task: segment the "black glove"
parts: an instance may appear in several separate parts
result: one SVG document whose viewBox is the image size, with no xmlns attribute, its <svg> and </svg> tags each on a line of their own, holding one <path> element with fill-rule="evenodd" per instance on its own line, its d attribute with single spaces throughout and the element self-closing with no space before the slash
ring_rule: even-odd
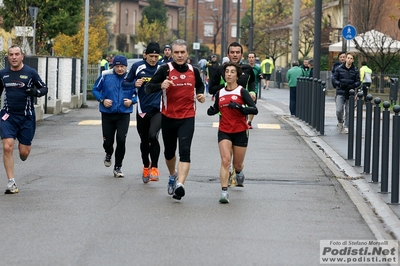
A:
<svg viewBox="0 0 400 266">
<path fill-rule="evenodd" d="M 344 95 L 346 100 L 348 100 L 350 95 L 349 94 L 349 90 L 347 89 L 346 88 L 345 93 Z"/>
<path fill-rule="evenodd" d="M 344 90 L 347 90 L 348 89 L 348 85 L 346 84 L 340 84 L 340 88 Z"/>
<path fill-rule="evenodd" d="M 228 106 L 228 108 L 234 109 L 235 108 L 241 111 L 242 110 L 245 108 L 243 106 L 238 104 L 237 102 L 232 102 L 232 100 Z"/>
<path fill-rule="evenodd" d="M 27 94 L 25 95 L 31 96 L 35 96 L 35 97 L 39 96 L 39 91 L 34 87 L 30 88 L 27 88 L 25 92 Z"/>
<path fill-rule="evenodd" d="M 207 111 L 207 115 L 211 116 L 215 115 L 215 108 L 212 106 L 210 106 Z"/>
</svg>

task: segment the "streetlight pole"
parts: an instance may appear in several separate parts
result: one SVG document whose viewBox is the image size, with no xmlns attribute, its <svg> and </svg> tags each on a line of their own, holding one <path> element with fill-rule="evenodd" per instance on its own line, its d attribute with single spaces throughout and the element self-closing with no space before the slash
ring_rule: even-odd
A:
<svg viewBox="0 0 400 266">
<path fill-rule="evenodd" d="M 187 12 L 188 0 L 185 0 L 185 20 L 184 24 L 185 22 L 184 27 L 184 39 L 186 42 L 187 36 Z"/>
<path fill-rule="evenodd" d="M 223 1 L 222 12 L 222 21 L 221 44 L 221 59 L 226 56 L 226 20 L 226 7 L 227 9 L 226 2 L 228 0 L 221 0 Z"/>
<path fill-rule="evenodd" d="M 83 96 L 82 107 L 88 107 L 87 102 L 87 74 L 88 54 L 88 38 L 89 18 L 89 0 L 85 0 L 85 11 L 84 30 L 84 41 L 83 68 Z"/>
<path fill-rule="evenodd" d="M 251 0 L 251 11 L 250 22 L 249 39 L 249 50 L 252 51 L 253 51 L 253 32 L 254 16 L 254 0 Z"/>
<path fill-rule="evenodd" d="M 197 44 L 199 40 L 198 39 L 198 14 L 199 0 L 195 0 L 196 2 L 196 15 L 195 36 L 195 41 Z M 198 62 L 198 49 L 195 49 L 195 62 L 193 63 L 197 64 Z"/>
<path fill-rule="evenodd" d="M 240 0 L 237 0 L 237 15 L 236 32 L 236 42 L 240 43 Z"/>
<path fill-rule="evenodd" d="M 29 9 L 30 15 L 32 19 L 34 24 L 33 31 L 33 54 L 36 55 L 36 21 L 38 13 L 39 8 L 34 6 L 30 6 Z"/>
</svg>

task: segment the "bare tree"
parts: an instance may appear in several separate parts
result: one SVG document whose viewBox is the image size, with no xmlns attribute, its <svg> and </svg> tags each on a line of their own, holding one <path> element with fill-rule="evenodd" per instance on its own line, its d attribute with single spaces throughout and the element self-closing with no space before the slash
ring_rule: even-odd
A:
<svg viewBox="0 0 400 266">
<path fill-rule="evenodd" d="M 213 8 L 215 9 L 206 9 L 207 14 L 202 14 L 202 16 L 206 21 L 212 20 L 214 24 L 214 29 L 212 39 L 213 47 L 213 51 L 215 54 L 217 47 L 217 39 L 222 28 L 223 23 L 222 20 L 222 13 L 217 11 L 221 9 L 217 7 Z"/>
<path fill-rule="evenodd" d="M 383 33 L 373 30 L 371 30 L 356 37 L 353 41 L 357 50 L 366 58 L 370 61 L 376 62 L 375 63 L 378 68 L 381 74 L 380 79 L 380 91 L 383 92 L 383 86 L 384 82 L 383 78 L 383 74 L 391 62 L 400 56 L 400 42 Z"/>
<path fill-rule="evenodd" d="M 300 45 L 299 46 L 299 52 L 302 56 L 303 58 L 308 57 L 309 57 L 309 55 L 313 49 L 314 45 L 314 27 L 315 21 L 312 13 L 308 16 L 307 20 L 302 23 L 300 28 L 299 41 Z"/>
<path fill-rule="evenodd" d="M 349 14 L 350 12 L 351 23 L 357 30 L 358 33 L 364 33 L 372 29 L 376 28 L 376 24 L 377 26 L 385 14 L 388 8 L 388 7 L 383 4 L 382 1 L 372 0 L 353 0 L 349 1 L 350 7 Z"/>
</svg>

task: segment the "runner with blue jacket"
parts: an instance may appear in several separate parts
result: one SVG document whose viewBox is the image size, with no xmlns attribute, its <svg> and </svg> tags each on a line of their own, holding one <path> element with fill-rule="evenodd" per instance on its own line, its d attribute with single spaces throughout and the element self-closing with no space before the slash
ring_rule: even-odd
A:
<svg viewBox="0 0 400 266">
<path fill-rule="evenodd" d="M 161 127 L 161 91 L 151 94 L 145 94 L 145 86 L 151 79 L 157 70 L 159 66 L 163 64 L 158 59 L 160 52 L 159 44 L 155 42 L 150 42 L 146 49 L 146 59 L 133 64 L 126 78 L 126 82 L 129 83 L 133 82 L 137 90 L 138 100 L 136 117 L 137 125 L 137 130 L 141 140 L 140 147 L 143 165 L 142 174 L 142 182 L 147 183 L 150 181 L 159 181 L 159 176 L 158 163 L 160 152 L 160 146 L 158 138 Z"/>
<path fill-rule="evenodd" d="M 116 136 L 115 163 L 113 172 L 115 177 L 125 177 L 121 170 L 126 148 L 125 149 L 126 138 L 129 127 L 130 119 L 130 115 L 133 111 L 133 105 L 135 102 L 135 95 L 136 93 L 133 86 L 129 84 L 123 84 L 124 78 L 127 72 L 127 57 L 117 55 L 114 59 L 112 69 L 103 71 L 96 81 L 92 89 L 93 96 L 99 101 L 99 109 L 101 113 L 102 123 L 103 143 L 103 147 L 106 153 L 104 164 L 106 167 L 110 167 L 112 163 L 111 159 L 114 149 L 113 149 L 115 134 Z"/>
</svg>

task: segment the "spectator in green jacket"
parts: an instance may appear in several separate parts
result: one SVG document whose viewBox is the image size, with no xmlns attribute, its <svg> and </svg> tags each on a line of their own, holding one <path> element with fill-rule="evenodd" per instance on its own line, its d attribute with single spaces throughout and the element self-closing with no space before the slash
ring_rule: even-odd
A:
<svg viewBox="0 0 400 266">
<path fill-rule="evenodd" d="M 293 60 L 295 61 L 292 61 L 292 68 L 287 71 L 286 77 L 288 81 L 288 85 L 290 89 L 290 97 L 289 108 L 291 115 L 295 116 L 296 114 L 296 93 L 297 81 L 298 77 L 304 76 L 303 75 L 303 70 L 300 66 L 299 68 L 299 63 L 297 60 Z"/>
</svg>

